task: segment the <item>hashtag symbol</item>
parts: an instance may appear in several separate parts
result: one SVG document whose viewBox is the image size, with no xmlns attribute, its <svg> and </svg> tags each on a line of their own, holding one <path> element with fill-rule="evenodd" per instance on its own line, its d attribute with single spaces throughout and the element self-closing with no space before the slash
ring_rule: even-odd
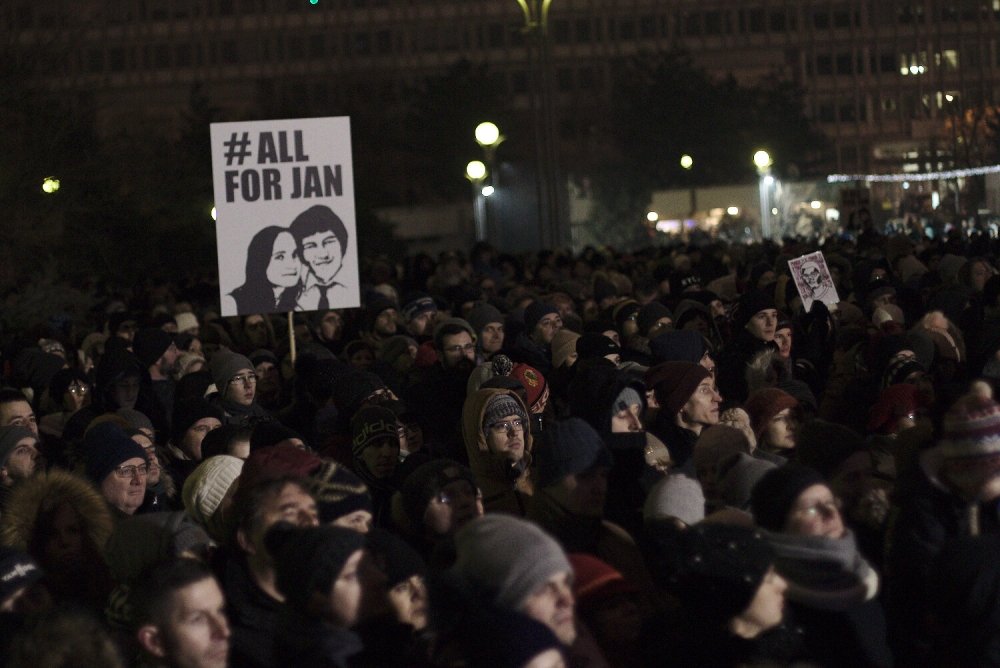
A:
<svg viewBox="0 0 1000 668">
<path fill-rule="evenodd" d="M 227 149 L 224 155 L 227 161 L 227 166 L 232 165 L 234 158 L 238 159 L 238 164 L 242 165 L 245 158 L 251 156 L 249 133 L 244 131 L 241 138 L 238 138 L 238 133 L 234 132 L 228 141 L 223 142 L 224 147 Z"/>
</svg>

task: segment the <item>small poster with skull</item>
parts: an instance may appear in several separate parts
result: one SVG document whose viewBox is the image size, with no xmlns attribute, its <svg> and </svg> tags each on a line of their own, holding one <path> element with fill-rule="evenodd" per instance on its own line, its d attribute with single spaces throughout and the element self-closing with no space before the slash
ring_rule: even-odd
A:
<svg viewBox="0 0 1000 668">
<path fill-rule="evenodd" d="M 803 304 L 804 311 L 808 312 L 813 302 L 818 300 L 831 307 L 841 301 L 838 294 L 824 256 L 821 250 L 795 258 L 789 261 L 789 267 Z"/>
</svg>

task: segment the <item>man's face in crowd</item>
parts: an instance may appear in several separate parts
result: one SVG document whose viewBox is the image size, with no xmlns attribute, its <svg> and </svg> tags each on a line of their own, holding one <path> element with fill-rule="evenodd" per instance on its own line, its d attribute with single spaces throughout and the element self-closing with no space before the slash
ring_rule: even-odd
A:
<svg viewBox="0 0 1000 668">
<path fill-rule="evenodd" d="M 114 382 L 113 389 L 114 400 L 120 408 L 134 408 L 136 402 L 138 397 L 140 382 L 138 377 L 133 376 L 129 376 L 120 379 Z"/>
<path fill-rule="evenodd" d="M 407 328 L 411 336 L 418 337 L 430 334 L 437 312 L 435 309 L 434 311 L 424 311 L 415 315 L 407 324 Z"/>
<path fill-rule="evenodd" d="M 37 438 L 31 437 L 25 437 L 19 441 L 3 466 L 0 470 L 0 484 L 7 486 L 11 485 L 18 481 L 30 477 L 36 471 L 36 464 L 39 457 L 39 452 L 37 448 L 38 442 Z"/>
<path fill-rule="evenodd" d="M 262 348 L 267 346 L 268 342 L 268 334 L 264 316 L 257 314 L 247 316 L 244 322 L 244 331 L 248 339 L 254 347 Z"/>
<path fill-rule="evenodd" d="M 0 427 L 5 426 L 21 426 L 29 429 L 38 437 L 38 426 L 35 414 L 27 400 L 15 400 L 0 404 Z"/>
<path fill-rule="evenodd" d="M 515 414 L 511 414 L 486 427 L 486 442 L 491 452 L 503 456 L 510 461 L 517 462 L 523 458 L 525 449 L 525 432 L 528 423 L 522 417 Z"/>
<path fill-rule="evenodd" d="M 230 641 L 230 630 L 225 611 L 225 602 L 223 594 L 214 578 L 206 578 L 190 584 L 174 593 L 165 620 L 157 628 L 154 637 L 146 636 L 147 640 L 143 644 L 146 649 L 172 666 L 178 668 L 225 668 L 228 660 Z M 149 631 L 147 626 L 139 631 L 141 639 Z"/>
<path fill-rule="evenodd" d="M 774 340 L 777 323 L 777 309 L 763 309 L 752 316 L 746 326 L 746 329 L 756 338 L 762 341 L 769 342 Z"/>
<path fill-rule="evenodd" d="M 202 459 L 201 448 L 202 443 L 206 435 L 213 430 L 221 427 L 221 421 L 214 417 L 206 417 L 198 420 L 187 429 L 184 434 L 181 443 L 177 444 L 178 448 L 194 461 L 199 461 Z"/>
<path fill-rule="evenodd" d="M 487 354 L 493 354 L 499 352 L 503 345 L 505 333 L 503 323 L 496 322 L 487 324 L 480 333 L 480 342 L 483 352 Z"/>
<path fill-rule="evenodd" d="M 100 485 L 102 493 L 109 504 L 126 514 L 131 515 L 141 506 L 146 492 L 147 472 L 145 468 L 147 463 L 144 458 L 134 457 L 123 462 L 106 476 Z"/>
<path fill-rule="evenodd" d="M 172 341 L 161 357 L 158 364 L 160 373 L 168 377 L 175 369 L 177 360 L 180 354 L 180 351 Z"/>
<path fill-rule="evenodd" d="M 475 359 L 475 346 L 471 336 L 466 330 L 455 334 L 442 336 L 442 365 L 448 369 L 466 368 L 471 369 Z"/>
<path fill-rule="evenodd" d="M 297 483 L 289 482 L 278 492 L 269 496 L 263 500 L 257 513 L 256 527 L 249 545 L 243 545 L 244 549 L 252 554 L 265 554 L 264 537 L 269 529 L 281 520 L 300 527 L 314 527 L 319 525 L 319 519 L 317 505 L 313 497 Z"/>
<path fill-rule="evenodd" d="M 425 527 L 435 536 L 443 536 L 452 534 L 473 519 L 480 517 L 484 514 L 482 495 L 478 488 L 469 480 L 459 478 L 449 481 L 429 502 L 423 518 Z M 451 475 L 458 475 L 458 469 L 451 469 L 451 473 L 445 472 Z"/>
<path fill-rule="evenodd" d="M 145 433 L 140 433 L 130 436 L 132 440 L 144 449 L 149 467 L 149 471 L 147 475 L 147 487 L 153 487 L 157 485 L 161 479 L 162 471 L 158 459 L 153 441 Z"/>
<path fill-rule="evenodd" d="M 306 237 L 302 240 L 301 245 L 303 258 L 309 265 L 313 273 L 321 283 L 327 283 L 333 280 L 341 268 L 343 250 L 335 234 L 331 231 L 323 231 Z"/>
<path fill-rule="evenodd" d="M 321 318 L 319 329 L 319 335 L 322 340 L 327 341 L 335 341 L 339 339 L 343 324 L 340 314 L 335 311 L 329 311 Z"/>
<path fill-rule="evenodd" d="M 362 451 L 360 456 L 366 467 L 377 479 L 384 479 L 391 477 L 395 470 L 398 460 L 400 448 L 398 440 L 387 437 L 365 447 Z"/>
<path fill-rule="evenodd" d="M 383 337 L 387 337 L 395 335 L 397 331 L 397 311 L 393 308 L 388 308 L 379 313 L 374 322 L 373 328 L 376 334 Z"/>
<path fill-rule="evenodd" d="M 555 334 L 563 325 L 562 319 L 557 313 L 549 313 L 539 320 L 532 333 L 532 338 L 538 343 L 546 345 L 550 344 Z"/>
</svg>

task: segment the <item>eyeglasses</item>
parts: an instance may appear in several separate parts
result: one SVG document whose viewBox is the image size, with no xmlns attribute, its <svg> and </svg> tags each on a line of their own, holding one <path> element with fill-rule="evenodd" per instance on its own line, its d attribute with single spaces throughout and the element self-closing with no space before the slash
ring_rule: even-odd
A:
<svg viewBox="0 0 1000 668">
<path fill-rule="evenodd" d="M 444 352 L 454 353 L 469 352 L 473 352 L 475 349 L 475 343 L 469 343 L 464 345 L 455 345 L 444 348 Z"/>
<path fill-rule="evenodd" d="M 256 373 L 251 373 L 249 374 L 245 374 L 234 376 L 229 380 L 229 384 L 235 386 L 245 384 L 253 385 L 257 383 L 258 377 Z"/>
<path fill-rule="evenodd" d="M 479 501 L 483 498 L 482 493 L 477 487 L 468 482 L 460 483 L 456 480 L 456 484 L 450 484 L 446 489 L 442 489 L 434 498 L 438 503 L 446 505 L 451 505 L 460 494 Z"/>
<path fill-rule="evenodd" d="M 67 388 L 69 392 L 74 395 L 85 395 L 91 390 L 88 386 L 78 383 L 74 383 Z"/>
<path fill-rule="evenodd" d="M 489 425 L 489 429 L 498 434 L 508 433 L 512 430 L 523 430 L 525 421 L 519 418 L 510 421 L 498 422 Z"/>
<path fill-rule="evenodd" d="M 805 507 L 796 509 L 795 513 L 806 517 L 813 518 L 819 517 L 821 514 L 827 517 L 831 517 L 840 512 L 842 508 L 842 501 L 838 498 L 834 498 L 829 500 L 817 502 Z"/>
<path fill-rule="evenodd" d="M 149 469 L 149 464 L 142 464 L 140 465 L 126 465 L 120 466 L 114 469 L 115 474 L 120 478 L 129 479 L 137 475 L 140 477 L 144 477 L 148 475 Z"/>
</svg>

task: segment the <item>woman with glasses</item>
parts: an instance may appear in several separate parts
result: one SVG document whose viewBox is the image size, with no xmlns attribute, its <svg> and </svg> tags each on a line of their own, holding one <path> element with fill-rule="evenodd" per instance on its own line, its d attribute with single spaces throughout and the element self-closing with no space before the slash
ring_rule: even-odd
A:
<svg viewBox="0 0 1000 668">
<path fill-rule="evenodd" d="M 766 473 L 752 490 L 751 506 L 755 522 L 762 529 L 776 556 L 776 570 L 788 583 L 787 598 L 792 619 L 802 627 L 809 653 L 823 665 L 888 666 L 893 662 L 886 638 L 886 621 L 881 604 L 877 597 L 881 579 L 858 549 L 853 532 L 844 524 L 840 502 L 818 471 L 798 464 L 789 464 Z"/>
<path fill-rule="evenodd" d="M 525 515 L 531 488 L 528 472 L 531 461 L 532 438 L 528 424 L 527 411 L 522 401 L 513 391 L 501 389 L 480 389 L 469 395 L 464 403 L 462 418 L 463 435 L 471 469 L 483 495 L 483 505 L 487 512 L 504 512 L 521 516 Z"/>
<path fill-rule="evenodd" d="M 53 409 L 43 416 L 39 423 L 39 429 L 42 434 L 57 438 L 61 438 L 65 424 L 77 411 L 90 405 L 92 398 L 92 387 L 90 382 L 84 374 L 76 369 L 66 368 L 57 372 L 50 381 L 48 391 L 49 404 Z"/>
</svg>

